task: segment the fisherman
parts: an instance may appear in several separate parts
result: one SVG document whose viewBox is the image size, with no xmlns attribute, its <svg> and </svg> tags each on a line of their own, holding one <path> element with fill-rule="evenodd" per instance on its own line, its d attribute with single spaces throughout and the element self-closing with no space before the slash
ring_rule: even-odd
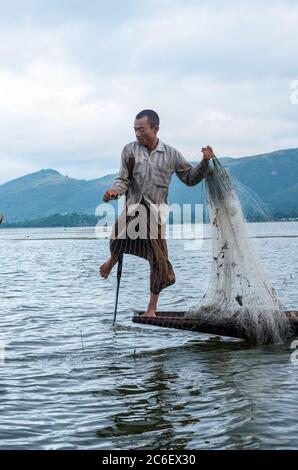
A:
<svg viewBox="0 0 298 470">
<path fill-rule="evenodd" d="M 144 316 L 156 316 L 157 304 L 161 290 L 175 283 L 175 273 L 169 260 L 165 232 L 166 225 L 163 209 L 167 204 L 168 188 L 174 171 L 182 182 L 188 186 L 194 186 L 207 176 L 209 160 L 213 157 L 212 147 L 202 148 L 203 158 L 201 162 L 194 167 L 186 160 L 178 150 L 162 142 L 157 136 L 159 129 L 159 116 L 155 111 L 146 109 L 137 114 L 134 123 L 136 141 L 126 145 L 122 151 L 120 171 L 111 188 L 104 193 L 103 200 L 107 202 L 126 194 L 126 204 L 124 210 L 114 225 L 110 240 L 110 248 L 111 256 L 100 268 L 100 275 L 106 279 L 122 253 L 132 254 L 147 259 L 150 264 L 150 300 Z M 139 232 L 145 232 L 139 228 L 146 228 L 145 237 L 143 233 L 138 237 L 130 237 L 127 229 L 130 223 L 136 220 L 136 212 L 139 217 L 138 221 L 145 221 L 138 224 Z"/>
</svg>

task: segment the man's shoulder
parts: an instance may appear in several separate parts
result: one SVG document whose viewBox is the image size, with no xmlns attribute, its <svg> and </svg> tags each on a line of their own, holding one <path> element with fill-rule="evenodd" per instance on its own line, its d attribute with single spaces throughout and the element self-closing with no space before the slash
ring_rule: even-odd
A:
<svg viewBox="0 0 298 470">
<path fill-rule="evenodd" d="M 173 156 L 181 155 L 181 152 L 177 149 L 174 147 L 163 142 L 162 141 L 162 145 L 163 147 L 165 152 L 170 155 Z"/>
<path fill-rule="evenodd" d="M 135 141 L 129 143 L 124 146 L 122 151 L 124 154 L 128 154 L 132 152 L 136 149 L 136 145 L 137 145 L 139 144 Z"/>
</svg>

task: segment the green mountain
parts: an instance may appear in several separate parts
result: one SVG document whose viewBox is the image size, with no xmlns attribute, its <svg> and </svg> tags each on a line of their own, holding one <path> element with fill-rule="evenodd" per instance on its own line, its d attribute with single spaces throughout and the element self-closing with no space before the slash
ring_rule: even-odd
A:
<svg viewBox="0 0 298 470">
<path fill-rule="evenodd" d="M 109 175 L 102 178 L 91 180 L 78 180 L 61 175 L 58 171 L 50 169 L 43 169 L 43 170 L 30 174 L 24 176 L 0 185 L 0 211 L 4 214 L 6 222 L 16 222 L 28 219 L 35 219 L 45 217 L 57 213 L 82 213 L 94 215 L 95 208 L 99 203 L 104 192 L 109 186 L 115 175 Z"/>
<path fill-rule="evenodd" d="M 91 180 L 79 180 L 61 175 L 58 171 L 50 169 L 45 169 L 21 177 L 0 185 L 0 213 L 4 214 L 5 219 L 2 227 L 7 223 L 13 223 L 27 220 L 44 218 L 56 214 L 72 213 L 93 215 L 97 205 L 102 202 L 102 195 L 111 185 L 115 177 L 114 174 Z M 240 158 L 222 158 L 223 162 L 230 172 L 234 180 L 246 217 L 251 220 L 257 220 L 269 218 L 298 218 L 298 149 L 288 149 L 260 155 Z M 205 199 L 203 183 L 193 187 L 186 187 L 174 174 L 169 192 L 169 203 L 202 203 Z"/>
<path fill-rule="evenodd" d="M 93 215 L 90 215 L 73 213 L 61 214 L 57 213 L 46 217 L 15 222 L 7 223 L 6 221 L 6 226 L 10 228 L 31 227 L 37 228 L 52 227 L 94 227 L 98 222 L 100 218 Z"/>
</svg>

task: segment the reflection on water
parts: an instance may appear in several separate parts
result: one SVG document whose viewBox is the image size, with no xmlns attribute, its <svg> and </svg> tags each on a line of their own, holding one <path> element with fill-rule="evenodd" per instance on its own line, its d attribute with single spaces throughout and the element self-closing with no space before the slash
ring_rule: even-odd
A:
<svg viewBox="0 0 298 470">
<path fill-rule="evenodd" d="M 76 240 L 51 240 L 60 231 L 42 229 L 42 237 L 38 231 L 22 231 L 32 237 L 51 239 L 18 241 L 20 230 L 0 231 L 1 289 L 0 338 L 5 347 L 5 361 L 0 367 L 0 448 L 5 449 L 192 449 L 297 449 L 297 367 L 290 360 L 290 345 L 253 348 L 238 340 L 131 324 L 132 310 L 145 308 L 148 294 L 148 266 L 144 260 L 126 256 L 121 284 L 117 329 L 111 327 L 115 289 L 115 274 L 105 282 L 98 278 L 98 266 L 108 253 L 108 240 L 84 240 L 86 229 L 75 229 Z M 171 240 L 169 244 L 170 257 L 176 271 L 177 283 L 162 293 L 160 309 L 182 309 L 198 301 L 208 285 L 210 241 L 206 240 L 199 251 L 184 251 L 184 241 Z M 273 284 L 287 308 L 297 308 L 297 238 L 255 238 L 255 245 Z M 251 224 L 255 235 L 298 234 L 298 223 L 286 224 Z"/>
</svg>

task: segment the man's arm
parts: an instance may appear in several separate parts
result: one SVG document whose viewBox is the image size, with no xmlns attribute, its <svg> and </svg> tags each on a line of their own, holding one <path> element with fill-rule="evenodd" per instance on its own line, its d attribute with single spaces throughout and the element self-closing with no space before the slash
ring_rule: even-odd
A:
<svg viewBox="0 0 298 470">
<path fill-rule="evenodd" d="M 184 158 L 180 152 L 177 152 L 176 157 L 175 167 L 175 171 L 179 179 L 185 184 L 189 186 L 193 186 L 197 184 L 208 175 L 209 170 L 209 166 L 208 164 L 213 155 L 212 147 L 208 146 L 202 149 L 203 155 L 203 160 L 199 164 L 194 167 Z"/>
<path fill-rule="evenodd" d="M 104 201 L 107 202 L 112 199 L 116 199 L 127 192 L 129 185 L 131 181 L 134 162 L 133 156 L 127 155 L 126 147 L 124 148 L 121 155 L 121 161 L 119 173 L 114 182 L 111 189 L 107 190 L 104 195 L 103 198 Z"/>
</svg>

